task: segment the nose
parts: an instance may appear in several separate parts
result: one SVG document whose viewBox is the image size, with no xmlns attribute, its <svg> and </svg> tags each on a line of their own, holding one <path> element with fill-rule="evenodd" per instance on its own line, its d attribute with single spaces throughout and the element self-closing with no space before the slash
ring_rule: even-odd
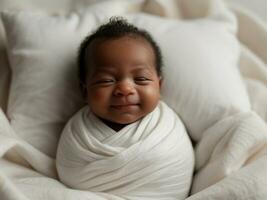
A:
<svg viewBox="0 0 267 200">
<path fill-rule="evenodd" d="M 133 83 L 131 83 L 131 82 L 127 80 L 123 80 L 123 81 L 118 82 L 115 88 L 113 93 L 115 97 L 116 96 L 127 96 L 131 94 L 134 94 L 135 93 L 135 89 Z"/>
</svg>

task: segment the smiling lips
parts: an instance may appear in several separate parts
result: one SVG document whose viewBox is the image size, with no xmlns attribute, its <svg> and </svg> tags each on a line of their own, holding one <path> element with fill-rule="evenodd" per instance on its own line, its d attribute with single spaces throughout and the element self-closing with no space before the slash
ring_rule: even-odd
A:
<svg viewBox="0 0 267 200">
<path fill-rule="evenodd" d="M 112 103 L 111 104 L 111 108 L 121 111 L 132 111 L 139 107 L 140 106 L 140 102 L 138 97 L 135 95 L 128 95 L 128 96 L 121 98 L 114 99 Z"/>
<path fill-rule="evenodd" d="M 127 111 L 128 110 L 132 110 L 136 108 L 136 107 L 140 105 L 138 104 L 120 104 L 118 105 L 112 105 L 111 107 L 117 110 Z"/>
</svg>

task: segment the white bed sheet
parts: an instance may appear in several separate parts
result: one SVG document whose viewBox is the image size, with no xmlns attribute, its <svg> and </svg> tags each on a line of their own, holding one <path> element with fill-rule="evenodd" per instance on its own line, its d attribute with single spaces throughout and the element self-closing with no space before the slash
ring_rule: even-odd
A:
<svg viewBox="0 0 267 200">
<path fill-rule="evenodd" d="M 267 23 L 267 1 L 265 0 L 227 0 L 228 2 L 232 1 L 231 2 L 238 4 L 238 5 L 243 7 L 249 10 L 257 15 L 263 20 Z"/>
<path fill-rule="evenodd" d="M 228 178 L 200 193 L 188 198 L 188 200 L 219 199 L 240 199 L 240 195 L 241 195 L 250 199 L 266 199 L 266 191 L 263 186 L 266 186 L 267 175 L 266 168 L 267 164 L 266 157 L 261 155 L 262 157 L 252 164 L 238 171 Z M 46 196 L 49 198 L 49 194 L 53 195 L 50 199 L 59 199 L 61 198 L 56 198 L 55 193 L 59 195 L 58 197 L 62 197 L 63 192 L 60 192 L 64 187 L 57 182 L 52 184 L 50 189 L 49 187 L 47 191 L 38 192 L 35 187 L 36 183 L 31 178 L 31 182 L 25 178 L 18 182 L 13 183 L 8 181 L 2 182 L 0 191 L 8 196 L 6 198 L 2 196 L 0 198 L 9 199 L 26 199 L 24 195 L 18 191 L 16 191 L 16 187 L 21 185 L 30 187 L 25 187 L 23 193 L 33 195 L 33 191 L 37 191 L 38 196 Z M 262 73 L 259 73 L 261 67 L 266 67 L 265 63 L 253 53 L 253 48 L 251 48 L 252 51 L 246 52 L 246 64 L 244 64 L 242 69 L 244 76 L 261 80 Z M 56 176 L 49 167 L 53 168 L 52 163 L 49 165 L 45 165 L 49 168 L 42 168 L 43 166 L 39 166 L 47 177 L 41 178 L 39 183 L 46 185 L 48 180 L 50 181 L 50 177 Z M 253 32 L 253 28 L 252 29 L 253 35 L 242 35 L 243 39 L 249 50 L 250 46 L 249 45 L 251 40 L 256 38 L 258 40 L 256 31 Z M 18 142 L 14 144 L 8 143 L 8 137 L 5 144 L 10 146 L 3 146 L 0 153 L 5 154 L 6 149 L 13 145 L 20 150 L 20 147 L 25 144 Z M 9 123 L 3 118 L 6 123 L 6 126 L 2 126 L 2 133 L 10 133 L 9 136 L 12 137 L 12 130 L 9 130 Z M 72 191 L 66 191 L 65 196 L 69 199 L 77 199 L 78 196 Z M 266 58 L 267 46 L 262 46 L 261 41 L 256 41 L 258 42 L 253 44 L 259 44 L 259 47 L 265 50 L 262 55 Z M 241 0 L 235 0 L 240 3 L 243 2 L 247 6 L 252 2 Z M 47 159 L 42 157 L 35 151 L 33 155 L 41 159 Z M 252 161 L 261 156 L 256 152 L 251 161 Z M 27 157 L 28 153 L 26 156 L 29 161 L 36 159 L 32 156 Z M 13 170 L 17 172 L 12 176 L 19 176 L 19 170 Z M 79 193 L 79 195 L 84 195 L 84 200 L 88 194 Z M 2 176 L 1 172 L 0 175 L 1 180 L 6 180 Z M 30 176 L 42 176 L 35 173 Z M 254 27 L 250 24 L 247 24 L 249 28 Z M 8 172 L 13 162 L 10 166 L 8 162 Z M 267 31 L 264 37 L 265 37 L 267 42 Z M 222 152 L 219 147 L 217 153 Z M 263 79 L 262 83 L 265 83 L 265 87 L 267 84 Z M 239 14 L 240 19 L 245 19 Z M 265 29 L 260 29 L 264 31 L 260 33 L 264 34 Z M 0 81 L 5 79 L 0 77 Z M 59 192 L 53 192 L 58 189 Z M 71 197 L 71 192 L 73 192 L 73 196 Z M 256 26 L 260 25 L 255 22 Z M 247 25 L 243 21 L 243 25 Z M 266 14 L 262 13 L 263 17 Z M 261 152 L 266 153 L 266 150 Z M 253 6 L 251 9 L 255 9 Z M 0 76 L 3 76 L 1 72 Z M 261 131 L 265 133 L 267 131 Z M 24 176 L 27 173 L 23 173 Z M 31 163 L 36 164 L 32 161 Z M 260 7 L 264 8 L 262 5 Z M 267 101 L 265 101 L 265 106 Z M 264 128 L 267 127 L 263 125 Z"/>
</svg>

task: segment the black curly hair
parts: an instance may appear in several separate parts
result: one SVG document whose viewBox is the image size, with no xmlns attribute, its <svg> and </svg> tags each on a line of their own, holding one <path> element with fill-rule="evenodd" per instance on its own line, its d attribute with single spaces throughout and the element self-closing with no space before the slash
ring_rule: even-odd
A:
<svg viewBox="0 0 267 200">
<path fill-rule="evenodd" d="M 95 31 L 84 39 L 79 48 L 78 55 L 78 77 L 80 81 L 80 85 L 82 89 L 86 84 L 86 78 L 88 70 L 86 66 L 86 50 L 89 45 L 95 40 L 98 39 L 102 39 L 106 40 L 110 39 L 119 38 L 124 36 L 139 37 L 147 41 L 151 46 L 154 52 L 155 57 L 156 69 L 158 76 L 162 76 L 162 56 L 161 51 L 159 47 L 150 34 L 146 31 L 142 29 L 140 29 L 133 25 L 127 22 L 124 18 L 120 17 L 114 17 L 110 18 L 108 23 L 102 25 Z"/>
</svg>

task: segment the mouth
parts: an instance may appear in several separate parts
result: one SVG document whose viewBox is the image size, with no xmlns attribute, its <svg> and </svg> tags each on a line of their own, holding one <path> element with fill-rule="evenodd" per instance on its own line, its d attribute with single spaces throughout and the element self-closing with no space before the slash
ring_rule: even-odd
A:
<svg viewBox="0 0 267 200">
<path fill-rule="evenodd" d="M 120 104 L 118 105 L 111 105 L 111 108 L 118 110 L 132 110 L 137 108 L 140 104 Z"/>
</svg>

